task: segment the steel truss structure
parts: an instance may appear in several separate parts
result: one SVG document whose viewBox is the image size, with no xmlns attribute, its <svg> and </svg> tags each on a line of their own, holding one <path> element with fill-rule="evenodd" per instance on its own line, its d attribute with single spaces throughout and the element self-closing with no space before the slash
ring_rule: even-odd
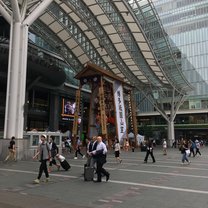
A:
<svg viewBox="0 0 208 208">
<path fill-rule="evenodd" d="M 180 51 L 171 44 L 166 33 L 165 33 L 151 0 L 46 0 L 0 0 L 0 14 L 11 24 L 11 28 L 18 23 L 20 28 L 26 28 L 25 34 L 24 50 L 24 54 L 20 54 L 27 57 L 27 36 L 28 30 L 45 40 L 54 50 L 62 56 L 75 72 L 79 72 L 87 62 L 91 62 L 111 71 L 122 78 L 128 83 L 135 87 L 136 92 L 141 92 L 156 108 L 167 121 L 170 125 L 171 130 L 169 136 L 173 137 L 172 125 L 177 111 L 184 98 L 189 91 L 193 89 L 182 73 L 180 60 Z M 11 117 L 9 109 L 13 108 L 14 114 L 17 109 L 15 106 L 11 107 L 6 110 L 5 127 L 5 139 L 14 135 L 21 139 L 22 133 L 21 126 L 16 130 L 14 126 L 11 131 L 7 127 L 15 125 L 10 121 Z M 160 104 L 165 101 L 170 103 L 172 107 L 170 110 L 171 114 L 167 116 Z M 23 49 L 12 50 L 15 46 L 16 36 L 10 45 L 10 49 L 16 53 Z M 22 60 L 23 71 L 26 75 L 26 60 Z M 10 55 L 10 68 L 15 64 L 12 60 L 12 52 Z M 24 103 L 24 92 L 22 95 L 23 102 L 18 105 L 21 110 Z M 13 91 L 8 89 L 6 95 L 10 95 Z M 23 112 L 19 112 L 16 117 L 17 121 L 19 116 Z M 9 77 L 9 84 L 13 83 L 13 80 Z M 7 107 L 12 100 L 7 99 Z M 24 84 L 25 78 L 20 78 Z M 156 91 L 159 97 L 154 97 Z M 21 88 L 23 91 L 25 84 Z M 16 89 L 16 93 L 20 94 Z"/>
</svg>

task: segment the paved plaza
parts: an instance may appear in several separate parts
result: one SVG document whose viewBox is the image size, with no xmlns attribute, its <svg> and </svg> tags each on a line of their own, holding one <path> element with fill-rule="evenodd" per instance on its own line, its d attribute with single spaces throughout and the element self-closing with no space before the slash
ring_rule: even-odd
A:
<svg viewBox="0 0 208 208">
<path fill-rule="evenodd" d="M 168 149 L 168 155 L 164 156 L 160 147 L 155 147 L 154 154 L 157 162 L 153 164 L 150 157 L 147 164 L 143 163 L 145 152 L 141 152 L 137 150 L 134 152 L 122 152 L 121 156 L 123 160 L 121 164 L 116 163 L 113 152 L 108 154 L 108 163 L 104 165 L 110 173 L 110 179 L 107 183 L 103 177 L 103 183 L 85 182 L 83 179 L 83 167 L 86 160 L 81 158 L 77 160 L 72 159 L 74 155 L 70 155 L 68 159 L 71 165 L 70 171 L 56 171 L 54 166 L 54 170 L 50 175 L 51 180 L 47 183 L 44 181 L 37 185 L 31 182 L 37 177 L 39 165 L 39 161 L 26 161 L 10 162 L 6 163 L 0 162 L 0 208 L 38 208 L 42 207 L 59 208 L 88 208 L 86 207 L 96 208 L 156 208 L 160 207 L 165 208 L 174 208 L 178 207 L 185 208 L 208 207 L 208 148 L 201 148 L 202 156 L 190 157 L 191 165 L 181 165 L 181 155 L 178 149 Z M 42 175 L 42 181 L 46 177 Z"/>
</svg>

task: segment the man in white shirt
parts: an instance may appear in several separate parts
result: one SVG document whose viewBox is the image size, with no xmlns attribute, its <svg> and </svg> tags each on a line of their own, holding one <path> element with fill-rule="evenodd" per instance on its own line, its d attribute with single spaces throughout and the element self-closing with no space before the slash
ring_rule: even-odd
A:
<svg viewBox="0 0 208 208">
<path fill-rule="evenodd" d="M 97 166 L 97 181 L 95 182 L 101 182 L 102 180 L 101 181 L 102 177 L 102 175 L 103 173 L 106 177 L 106 181 L 108 181 L 110 176 L 110 175 L 103 167 L 103 166 L 106 162 L 107 147 L 106 146 L 102 141 L 102 137 L 101 136 L 97 136 L 97 145 L 96 150 L 94 150 L 91 152 L 90 153 L 92 156 L 96 158 Z"/>
</svg>

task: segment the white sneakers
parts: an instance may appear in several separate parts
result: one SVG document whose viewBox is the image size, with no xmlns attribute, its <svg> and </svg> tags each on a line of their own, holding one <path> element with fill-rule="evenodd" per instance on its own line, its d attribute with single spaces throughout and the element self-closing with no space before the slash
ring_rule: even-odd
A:
<svg viewBox="0 0 208 208">
<path fill-rule="evenodd" d="M 40 182 L 40 180 L 39 179 L 35 179 L 33 182 L 36 184 L 39 184 Z M 45 182 L 49 182 L 50 180 L 50 178 L 46 178 Z"/>
<path fill-rule="evenodd" d="M 50 178 L 46 178 L 45 182 L 49 182 Z"/>
<path fill-rule="evenodd" d="M 85 158 L 85 155 L 83 155 L 82 158 Z M 76 157 L 74 157 L 74 159 L 79 159 Z"/>
<path fill-rule="evenodd" d="M 39 179 L 35 179 L 33 182 L 36 184 L 39 184 L 40 182 L 40 180 Z"/>
<path fill-rule="evenodd" d="M 189 166 L 191 162 L 190 161 L 186 163 L 188 164 Z M 180 164 L 185 165 L 185 163 L 183 162 Z"/>
</svg>

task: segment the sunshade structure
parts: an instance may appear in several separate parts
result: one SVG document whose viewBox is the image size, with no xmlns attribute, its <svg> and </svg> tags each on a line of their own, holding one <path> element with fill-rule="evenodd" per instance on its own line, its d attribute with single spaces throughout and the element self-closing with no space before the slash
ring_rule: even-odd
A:
<svg viewBox="0 0 208 208">
<path fill-rule="evenodd" d="M 143 86 L 150 84 L 155 87 L 162 87 L 170 85 L 179 91 L 184 93 L 191 88 L 187 80 L 184 78 L 177 60 L 177 56 L 180 52 L 175 49 L 171 51 L 171 47 L 157 17 L 154 9 L 150 1 L 145 0 L 139 1 L 106 0 L 98 1 L 94 0 L 84 1 L 77 1 L 69 0 L 61 1 L 55 0 L 31 27 L 31 30 L 35 33 L 42 36 L 45 40 L 49 38 L 65 57 L 68 62 L 78 71 L 83 68 L 83 65 L 88 62 L 92 62 L 107 69 L 112 71 L 117 75 L 123 78 L 134 86 Z"/>
<path fill-rule="evenodd" d="M 172 91 L 174 96 L 178 96 L 179 104 L 185 94 L 192 89 L 192 88 L 181 72 L 180 53 L 177 48 L 173 48 L 168 40 L 168 38 L 161 25 L 152 3 L 151 0 L 52 0 L 0 0 L 0 13 L 10 22 L 9 15 L 13 14 L 15 16 L 16 12 L 13 10 L 18 6 L 25 19 L 39 9 L 38 7 L 45 2 L 50 2 L 49 6 L 46 7 L 35 21 L 30 25 L 29 30 L 46 41 L 56 52 L 60 54 L 71 67 L 78 73 L 86 63 L 90 62 L 98 65 L 107 70 L 111 71 L 122 78 L 128 83 L 135 87 L 136 90 L 142 92 L 151 99 L 153 104 L 163 113 L 154 100 L 154 95 L 155 89 L 160 96 L 168 98 L 170 94 L 166 92 Z M 18 4 L 13 3 L 18 1 Z"/>
</svg>

